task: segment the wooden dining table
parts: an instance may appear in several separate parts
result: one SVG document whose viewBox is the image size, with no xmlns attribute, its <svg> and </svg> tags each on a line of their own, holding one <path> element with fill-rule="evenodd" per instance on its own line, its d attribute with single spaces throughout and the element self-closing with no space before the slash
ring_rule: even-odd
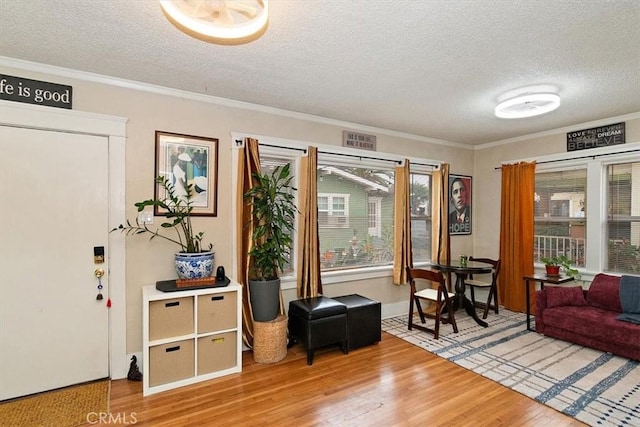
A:
<svg viewBox="0 0 640 427">
<path fill-rule="evenodd" d="M 492 272 L 492 266 L 484 263 L 469 261 L 463 264 L 458 260 L 453 260 L 448 263 L 433 263 L 432 267 L 445 273 L 454 273 L 456 277 L 455 286 L 455 292 L 456 296 L 455 309 L 464 308 L 468 315 L 472 317 L 478 324 L 484 327 L 488 327 L 488 323 L 478 317 L 473 303 L 466 297 L 465 292 L 466 285 L 465 281 L 468 275 L 477 274 L 486 274 Z"/>
</svg>

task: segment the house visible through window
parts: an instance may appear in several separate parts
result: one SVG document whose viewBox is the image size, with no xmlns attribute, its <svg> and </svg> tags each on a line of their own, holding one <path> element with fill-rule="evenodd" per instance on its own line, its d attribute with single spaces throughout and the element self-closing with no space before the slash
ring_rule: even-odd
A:
<svg viewBox="0 0 640 427">
<path fill-rule="evenodd" d="M 576 266 L 585 267 L 586 227 L 586 196 L 587 168 L 545 172 L 536 172 L 535 185 L 535 205 L 534 258 L 536 262 L 540 262 L 540 257 L 550 257 L 564 255 L 576 262 Z"/>
<path fill-rule="evenodd" d="M 321 267 L 323 271 L 359 268 L 392 264 L 393 257 L 393 163 L 389 162 L 389 169 L 364 167 L 357 161 L 350 165 L 346 156 L 338 166 L 335 161 L 319 158 L 318 175 L 318 217 L 320 241 Z"/>
<path fill-rule="evenodd" d="M 319 152 L 317 178 L 318 226 L 319 231 L 321 272 L 326 273 L 347 270 L 360 274 L 360 270 L 375 274 L 387 270 L 371 267 L 392 267 L 393 261 L 395 168 L 399 161 L 383 153 L 376 153 L 376 158 L 329 152 Z M 431 183 L 431 167 L 411 165 L 411 220 L 414 263 L 430 261 L 431 245 Z M 262 172 L 272 172 L 277 165 L 290 163 L 294 177 L 297 171 L 297 163 L 304 148 L 277 146 L 272 143 L 259 146 Z M 295 276 L 297 233 L 293 231 L 294 250 L 282 276 Z M 294 186 L 298 187 L 298 179 L 294 178 Z"/>
</svg>

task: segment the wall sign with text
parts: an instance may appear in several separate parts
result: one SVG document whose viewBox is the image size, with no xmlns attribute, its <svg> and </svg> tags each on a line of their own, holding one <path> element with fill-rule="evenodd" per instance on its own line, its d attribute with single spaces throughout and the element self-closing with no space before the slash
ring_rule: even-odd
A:
<svg viewBox="0 0 640 427">
<path fill-rule="evenodd" d="M 1 74 L 0 75 L 0 99 L 38 105 L 68 109 L 72 109 L 72 86 L 64 85 Z"/>
<path fill-rule="evenodd" d="M 616 145 L 625 143 L 625 122 L 610 125 L 570 132 L 567 133 L 567 151 L 574 151 Z"/>
<path fill-rule="evenodd" d="M 351 148 L 362 149 L 373 151 L 376 151 L 376 135 L 370 135 L 364 134 L 348 131 L 343 131 L 343 147 L 347 147 Z"/>
</svg>

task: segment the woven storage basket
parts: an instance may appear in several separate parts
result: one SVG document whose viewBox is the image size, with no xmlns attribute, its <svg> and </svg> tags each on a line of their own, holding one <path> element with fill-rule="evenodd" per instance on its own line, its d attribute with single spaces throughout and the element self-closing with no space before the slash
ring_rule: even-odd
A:
<svg viewBox="0 0 640 427">
<path fill-rule="evenodd" d="M 260 363 L 275 363 L 285 358 L 287 351 L 287 316 L 281 315 L 274 320 L 266 322 L 254 322 L 254 334 L 253 357 L 255 362 Z"/>
</svg>

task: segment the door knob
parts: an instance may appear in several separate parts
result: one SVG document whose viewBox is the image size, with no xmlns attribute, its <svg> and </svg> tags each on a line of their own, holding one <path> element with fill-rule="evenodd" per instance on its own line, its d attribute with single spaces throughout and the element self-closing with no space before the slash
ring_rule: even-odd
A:
<svg viewBox="0 0 640 427">
<path fill-rule="evenodd" d="M 99 268 L 94 271 L 94 273 L 95 277 L 99 278 L 103 277 L 105 273 L 104 269 L 100 268 Z"/>
</svg>

